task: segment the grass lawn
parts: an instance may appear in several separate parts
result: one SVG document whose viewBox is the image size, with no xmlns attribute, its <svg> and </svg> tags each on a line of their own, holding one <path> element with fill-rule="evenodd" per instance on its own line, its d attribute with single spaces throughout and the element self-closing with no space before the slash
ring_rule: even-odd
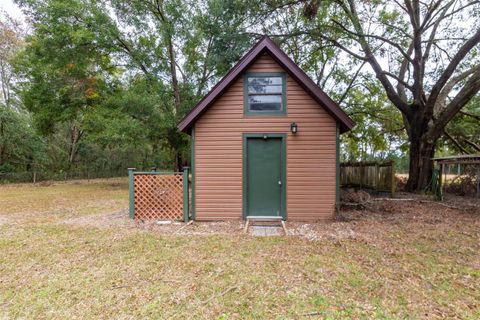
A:
<svg viewBox="0 0 480 320">
<path fill-rule="evenodd" d="M 253 237 L 236 232 L 188 233 L 174 234 L 174 229 L 183 225 L 160 226 L 136 223 L 127 219 L 128 192 L 126 179 L 112 179 L 87 182 L 56 183 L 51 185 L 18 185 L 0 186 L 0 318 L 123 319 L 137 318 L 180 319 L 330 319 L 375 318 L 382 319 L 453 318 L 480 319 L 480 213 L 477 206 L 459 210 L 435 204 L 378 203 L 377 212 L 352 212 L 350 222 L 332 222 L 307 226 L 318 235 L 314 240 L 305 236 L 271 237 Z M 182 230 L 207 230 L 210 225 L 193 223 Z M 239 223 L 234 222 L 229 226 L 236 229 Z M 300 230 L 305 226 L 291 224 Z"/>
</svg>

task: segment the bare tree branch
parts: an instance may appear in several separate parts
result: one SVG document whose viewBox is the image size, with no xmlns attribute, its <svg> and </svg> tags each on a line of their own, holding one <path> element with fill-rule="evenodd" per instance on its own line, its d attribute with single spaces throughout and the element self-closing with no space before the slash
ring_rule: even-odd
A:
<svg viewBox="0 0 480 320">
<path fill-rule="evenodd" d="M 403 87 L 407 88 L 411 90 L 413 90 L 413 87 L 403 80 L 401 79 L 397 76 L 396 75 L 386 71 L 382 71 L 382 73 L 393 78 L 394 79 L 399 83 L 401 83 Z"/>
<path fill-rule="evenodd" d="M 442 110 L 443 109 L 441 108 L 445 106 L 447 97 L 455 86 L 456 85 L 463 80 L 477 71 L 480 70 L 480 65 L 476 65 L 471 68 L 452 78 L 448 81 L 440 93 L 437 99 L 437 103 L 434 108 L 436 112 L 437 113 Z"/>
<path fill-rule="evenodd" d="M 451 141 L 452 141 L 455 146 L 464 154 L 468 154 L 469 152 L 462 146 L 460 144 L 455 138 L 445 130 L 444 131 L 444 135 Z"/>
<path fill-rule="evenodd" d="M 389 98 L 401 112 L 410 116 L 411 114 L 411 110 L 406 102 L 402 100 L 395 90 L 393 86 L 384 73 L 382 68 L 375 57 L 365 37 L 359 36 L 358 41 L 362 48 L 365 53 L 366 59 L 369 63 L 374 71 L 377 77 L 383 86 Z M 358 16 L 355 5 L 354 0 L 348 0 L 350 7 L 349 11 L 347 12 L 351 18 L 355 31 L 359 34 L 364 34 L 363 29 Z"/>
<path fill-rule="evenodd" d="M 446 107 L 438 116 L 434 123 L 435 125 L 429 130 L 428 135 L 435 136 L 434 128 L 439 129 L 445 128 L 446 124 L 452 119 L 454 115 L 460 111 L 471 99 L 471 98 L 477 94 L 480 89 L 480 68 L 478 68 L 470 77 L 466 83 L 463 87 Z"/>
<path fill-rule="evenodd" d="M 480 3 L 480 0 L 471 1 L 473 0 L 471 0 L 465 5 L 456 9 L 442 17 L 442 20 L 451 17 L 457 13 L 465 9 L 470 6 Z M 436 19 L 435 21 L 431 20 L 433 21 L 423 28 L 426 30 L 433 26 L 437 21 Z"/>
<path fill-rule="evenodd" d="M 473 118 L 479 121 L 480 121 L 480 115 L 478 115 L 470 113 L 463 111 L 460 110 L 459 113 Z"/>
<path fill-rule="evenodd" d="M 352 87 L 361 70 L 364 66 L 366 62 L 365 60 L 360 66 L 354 75 L 349 83 L 349 84 L 344 92 L 338 102 L 339 105 L 343 102 L 347 95 L 349 91 Z"/>
<path fill-rule="evenodd" d="M 132 59 L 140 68 L 143 71 L 145 75 L 149 76 L 151 74 L 150 73 L 147 68 L 136 56 L 136 55 L 130 47 L 130 46 L 127 42 L 120 38 L 120 36 L 117 36 L 116 39 L 118 43 L 124 52 L 129 55 Z"/>
<path fill-rule="evenodd" d="M 423 85 L 424 77 L 425 61 L 423 60 L 422 47 L 422 32 L 420 24 L 420 9 L 418 0 L 413 0 L 411 3 L 409 0 L 405 0 L 405 5 L 408 11 L 408 13 L 413 29 L 413 52 L 414 56 L 412 66 L 413 64 L 413 90 L 412 90 L 414 101 L 414 105 L 419 106 L 423 105 L 424 99 Z"/>
<path fill-rule="evenodd" d="M 403 49 L 400 45 L 382 36 L 375 35 L 371 34 L 360 34 L 356 32 L 350 30 L 337 21 L 333 19 L 332 20 L 333 22 L 338 25 L 341 29 L 350 34 L 359 37 L 371 38 L 379 40 L 389 44 L 397 49 L 404 57 L 406 59 L 411 62 L 412 62 L 412 60 L 408 54 Z"/>
<path fill-rule="evenodd" d="M 326 36 L 322 34 L 317 33 L 316 35 L 324 40 L 331 42 L 333 45 L 344 51 L 354 57 L 360 60 L 365 61 L 367 60 L 367 57 L 361 55 L 354 52 L 347 48 L 336 40 Z"/>
<path fill-rule="evenodd" d="M 403 11 L 407 12 L 407 9 L 397 0 L 393 0 Z"/>
<path fill-rule="evenodd" d="M 409 64 L 409 60 L 405 59 L 404 58 L 401 64 L 398 78 L 402 80 L 403 81 L 397 83 L 397 91 L 402 100 L 406 103 L 407 103 L 407 97 L 405 93 L 405 87 L 403 84 L 405 81 L 405 76 L 408 69 Z M 413 50 L 413 42 L 411 42 L 407 51 L 407 55 L 411 55 Z"/>
<path fill-rule="evenodd" d="M 323 81 L 318 81 L 321 83 L 320 87 L 323 88 L 325 88 L 327 82 L 330 78 L 335 72 L 337 66 L 338 60 L 339 59 L 335 58 L 335 64 L 334 62 L 333 66 L 326 76 L 323 79 Z"/>
<path fill-rule="evenodd" d="M 441 91 L 447 82 L 454 72 L 457 67 L 463 59 L 474 47 L 480 43 L 480 29 L 478 29 L 474 35 L 466 42 L 462 45 L 458 51 L 454 56 L 447 67 L 431 90 L 430 95 L 427 102 L 427 109 L 433 110 L 433 108 Z"/>
<path fill-rule="evenodd" d="M 435 36 L 440 23 L 443 19 L 451 5 L 455 2 L 452 0 L 445 6 L 441 13 L 440 17 L 434 25 L 429 37 L 429 40 L 427 41 L 427 45 L 425 49 L 425 52 L 423 56 L 423 60 L 427 62 L 430 52 L 431 48 L 435 40 Z M 426 21 L 428 20 L 424 20 L 424 22 Z"/>
<path fill-rule="evenodd" d="M 423 30 L 428 23 L 432 17 L 432 16 L 435 11 L 440 5 L 442 1 L 443 0 L 438 0 L 438 1 L 433 3 L 429 8 L 420 27 L 421 30 Z M 444 8 L 448 9 L 448 7 L 456 0 L 451 0 Z"/>
<path fill-rule="evenodd" d="M 480 146 L 477 144 L 468 139 L 464 138 L 463 141 L 473 147 L 476 151 L 480 152 Z"/>
</svg>

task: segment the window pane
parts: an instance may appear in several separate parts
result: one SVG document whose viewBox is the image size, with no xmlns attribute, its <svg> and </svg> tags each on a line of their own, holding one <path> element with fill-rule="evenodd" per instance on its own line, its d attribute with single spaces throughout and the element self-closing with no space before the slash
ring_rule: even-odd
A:
<svg viewBox="0 0 480 320">
<path fill-rule="evenodd" d="M 251 85 L 282 85 L 282 77 L 248 77 L 248 84 Z"/>
<path fill-rule="evenodd" d="M 248 85 L 248 93 L 282 93 L 282 81 L 283 81 L 282 77 L 250 77 L 247 79 Z"/>
<path fill-rule="evenodd" d="M 282 95 L 249 95 L 248 98 L 248 105 L 250 111 L 280 111 L 282 108 Z"/>
<path fill-rule="evenodd" d="M 281 94 L 282 92 L 282 86 L 275 86 L 271 85 L 263 86 L 250 86 L 249 84 L 248 89 L 248 93 L 253 94 L 259 94 L 263 93 L 264 94 L 271 93 L 276 94 L 274 93 Z"/>
</svg>

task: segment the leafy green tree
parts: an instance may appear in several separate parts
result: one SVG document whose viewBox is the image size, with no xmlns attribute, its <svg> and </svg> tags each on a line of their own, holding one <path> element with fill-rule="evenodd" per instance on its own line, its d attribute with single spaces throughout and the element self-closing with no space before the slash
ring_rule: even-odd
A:
<svg viewBox="0 0 480 320">
<path fill-rule="evenodd" d="M 349 92 L 344 101 L 345 109 L 357 124 L 353 129 L 342 138 L 345 145 L 349 158 L 344 160 L 374 160 L 390 158 L 392 155 L 401 156 L 408 148 L 402 118 L 400 113 L 392 107 L 380 85 L 372 76 L 367 75 L 361 77 L 360 81 L 361 85 L 352 87 Z"/>
<path fill-rule="evenodd" d="M 23 41 L 24 31 L 20 22 L 1 12 L 0 13 L 0 81 L 1 91 L 0 100 L 3 105 L 8 108 L 18 110 L 19 105 L 13 90 L 14 80 L 14 74 L 12 66 L 12 60 L 18 52 L 23 47 Z"/>
<path fill-rule="evenodd" d="M 342 136 L 343 161 L 372 160 L 402 157 L 408 149 L 407 140 L 404 130 L 401 113 L 392 106 L 381 86 L 374 78 L 371 73 L 365 72 L 368 66 L 365 62 L 349 58 L 341 49 L 329 42 L 321 39 L 312 30 L 317 30 L 329 21 L 330 15 L 327 7 L 320 7 L 311 9 L 300 2 L 280 2 L 276 3 L 268 2 L 257 8 L 257 15 L 265 20 L 260 30 L 253 35 L 272 34 L 274 38 L 293 60 L 316 81 L 316 83 L 346 110 L 358 125 L 350 132 Z M 305 17 L 309 10 L 318 10 L 315 19 L 309 19 Z M 342 36 L 339 31 L 338 37 Z"/>
<path fill-rule="evenodd" d="M 30 119 L 28 115 L 14 111 L 0 103 L 0 172 L 29 171 L 35 168 L 42 167 L 46 160 L 44 156 L 45 144 L 43 140 L 39 137 L 30 125 Z"/>
<path fill-rule="evenodd" d="M 26 39 L 27 47 L 18 59 L 18 69 L 23 80 L 19 86 L 23 103 L 32 114 L 37 127 L 44 135 L 51 135 L 65 130 L 69 131 L 68 166 L 72 166 L 85 143 L 99 144 L 109 148 L 117 148 L 133 144 L 142 144 L 153 152 L 158 152 L 169 158 L 177 170 L 188 160 L 188 137 L 178 132 L 176 125 L 183 115 L 190 110 L 210 86 L 232 66 L 252 43 L 253 39 L 240 31 L 248 24 L 245 14 L 249 9 L 245 2 L 210 0 L 203 3 L 179 1 L 126 1 L 111 0 L 99 2 L 87 0 L 48 0 L 44 1 L 18 0 L 33 23 L 33 34 Z"/>
<path fill-rule="evenodd" d="M 12 42 L 25 43 L 25 47 L 16 58 L 17 75 L 7 68 L 2 74 L 3 103 L 18 111 L 25 107 L 31 115 L 19 115 L 17 120 L 32 130 L 32 123 L 43 136 L 44 165 L 54 170 L 72 170 L 92 166 L 101 170 L 120 170 L 120 166 L 166 166 L 177 170 L 189 160 L 188 137 L 178 132 L 175 125 L 262 34 L 271 34 L 279 44 L 318 84 L 350 113 L 359 125 L 345 137 L 342 145 L 350 153 L 348 160 L 397 157 L 407 152 L 410 156 L 410 189 L 419 189 L 429 178 L 430 158 L 436 151 L 475 152 L 478 142 L 478 102 L 467 103 L 478 90 L 478 33 L 466 32 L 478 28 L 479 1 L 451 0 L 422 3 L 412 0 L 403 3 L 383 1 L 357 2 L 346 0 L 273 1 L 229 0 L 182 1 L 178 0 L 104 0 L 17 0 L 32 23 L 32 33 L 24 39 L 14 33 L 2 32 L 0 40 L 0 66 L 17 54 L 7 50 Z M 465 26 L 448 27 L 447 20 L 458 17 L 465 21 Z M 20 101 L 11 94 L 13 83 L 18 90 Z M 3 119 L 11 119 L 12 113 L 3 112 Z"/>
<path fill-rule="evenodd" d="M 345 56 L 366 64 L 377 78 L 391 103 L 401 112 L 409 143 L 410 170 L 407 186 L 408 190 L 422 190 L 430 180 L 432 169 L 431 159 L 434 155 L 437 141 L 442 136 L 447 125 L 477 93 L 480 88 L 480 68 L 478 52 L 478 46 L 480 42 L 480 29 L 479 25 L 480 1 L 466 0 L 453 0 L 424 2 L 417 0 L 393 1 L 315 0 L 295 2 L 274 2 L 273 6 L 279 8 L 288 8 L 292 5 L 303 6 L 304 16 L 319 23 L 314 26 L 305 23 L 305 28 L 292 35 L 307 34 L 319 42 L 331 45 L 341 50 Z M 463 21 L 452 25 L 451 21 Z"/>
<path fill-rule="evenodd" d="M 161 83 L 161 89 L 155 92 L 162 94 L 158 98 L 162 119 L 162 132 L 174 158 L 175 168 L 180 169 L 184 162 L 183 158 L 188 157 L 186 136 L 178 132 L 176 125 L 183 115 L 190 110 L 205 92 L 209 85 L 220 76 L 226 73 L 251 43 L 251 38 L 238 32 L 242 28 L 245 18 L 243 12 L 247 9 L 241 2 L 213 0 L 203 3 L 179 1 L 159 1 L 155 0 L 145 1 L 136 0 L 128 2 L 113 0 L 109 2 L 120 25 L 128 26 L 129 32 L 124 32 L 115 40 L 118 46 L 129 59 L 130 65 L 143 73 L 151 86 L 150 90 L 155 89 Z"/>
<path fill-rule="evenodd" d="M 31 9 L 34 20 L 34 33 L 26 38 L 27 45 L 17 60 L 17 69 L 20 76 L 23 80 L 18 85 L 23 104 L 33 115 L 34 122 L 41 133 L 47 135 L 52 134 L 57 130 L 59 125 L 67 125 L 69 134 L 68 155 L 68 169 L 75 162 L 77 153 L 85 133 L 83 123 L 85 115 L 101 102 L 107 89 L 107 78 L 114 76 L 115 69 L 112 65 L 108 53 L 108 49 L 102 46 L 106 39 L 103 35 L 101 29 L 88 28 L 89 24 L 99 27 L 105 20 L 105 15 L 99 13 L 95 6 L 87 6 L 82 2 L 74 0 L 70 1 L 51 1 L 46 5 L 42 2 L 22 2 Z"/>
<path fill-rule="evenodd" d="M 1 87 L 0 102 L 0 173 L 21 170 L 26 170 L 41 165 L 43 161 L 42 152 L 44 148 L 44 143 L 31 127 L 29 115 L 24 113 L 13 89 L 15 82 L 15 78 L 12 65 L 12 61 L 15 56 L 21 49 L 23 45 L 23 38 L 24 32 L 20 23 L 6 14 L 0 13 L 0 83 Z"/>
</svg>

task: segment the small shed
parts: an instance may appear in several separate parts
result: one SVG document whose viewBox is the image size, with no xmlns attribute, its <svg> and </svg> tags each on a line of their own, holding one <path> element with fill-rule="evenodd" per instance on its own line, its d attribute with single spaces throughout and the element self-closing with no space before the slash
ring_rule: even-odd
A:
<svg viewBox="0 0 480 320">
<path fill-rule="evenodd" d="M 438 192 L 439 191 L 438 195 L 439 200 L 443 200 L 443 189 L 446 182 L 446 176 L 443 178 L 445 171 L 445 165 L 455 165 L 462 166 L 471 165 L 475 166 L 476 172 L 476 196 L 480 198 L 480 154 L 470 154 L 468 155 L 464 155 L 448 156 L 432 158 L 439 166 Z"/>
<path fill-rule="evenodd" d="M 329 97 L 269 38 L 264 36 L 251 49 L 178 124 L 179 130 L 191 135 L 192 169 L 192 218 L 196 220 L 213 220 L 244 219 L 248 216 L 264 216 L 281 217 L 285 220 L 321 220 L 333 218 L 339 193 L 339 135 L 351 129 L 355 122 Z"/>
</svg>

